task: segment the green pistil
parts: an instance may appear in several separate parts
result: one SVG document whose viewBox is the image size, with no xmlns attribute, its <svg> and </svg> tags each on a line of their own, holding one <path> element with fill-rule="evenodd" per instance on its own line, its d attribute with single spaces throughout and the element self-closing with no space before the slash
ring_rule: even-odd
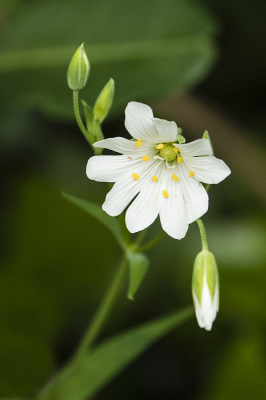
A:
<svg viewBox="0 0 266 400">
<path fill-rule="evenodd" d="M 164 146 L 160 151 L 160 157 L 161 157 L 167 161 L 172 161 L 176 159 L 177 155 L 174 150 L 175 148 L 172 143 L 171 143 L 164 145 Z"/>
</svg>

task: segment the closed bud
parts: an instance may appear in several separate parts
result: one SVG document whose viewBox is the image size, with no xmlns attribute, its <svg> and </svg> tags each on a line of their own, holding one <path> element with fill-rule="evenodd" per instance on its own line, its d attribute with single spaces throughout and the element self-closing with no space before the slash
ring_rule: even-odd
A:
<svg viewBox="0 0 266 400">
<path fill-rule="evenodd" d="M 212 253 L 207 250 L 202 250 L 197 256 L 194 263 L 192 282 L 192 292 L 196 316 L 198 323 L 200 327 L 210 331 L 219 309 L 219 276 L 216 261 Z"/>
<path fill-rule="evenodd" d="M 104 87 L 98 97 L 96 101 L 93 109 L 95 122 L 99 124 L 101 124 L 108 114 L 110 109 L 112 105 L 114 94 L 114 80 L 111 78 L 107 84 Z"/>
<path fill-rule="evenodd" d="M 73 56 L 70 62 L 67 73 L 67 79 L 68 85 L 71 90 L 75 91 L 80 90 L 85 87 L 89 76 L 90 68 L 90 64 L 88 59 L 84 47 L 83 43 L 77 50 Z"/>
</svg>

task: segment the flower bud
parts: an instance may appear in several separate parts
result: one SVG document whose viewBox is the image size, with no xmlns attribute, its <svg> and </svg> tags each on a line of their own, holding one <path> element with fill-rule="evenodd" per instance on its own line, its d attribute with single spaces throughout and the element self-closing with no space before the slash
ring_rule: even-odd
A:
<svg viewBox="0 0 266 400">
<path fill-rule="evenodd" d="M 67 73 L 67 79 L 68 85 L 72 91 L 80 90 L 85 87 L 89 76 L 90 68 L 90 64 L 88 59 L 84 47 L 83 43 L 77 50 L 73 56 L 70 62 Z"/>
<path fill-rule="evenodd" d="M 95 103 L 93 111 L 94 113 L 95 122 L 99 124 L 101 124 L 108 114 L 110 109 L 112 105 L 114 94 L 114 80 L 111 78 L 107 84 L 104 87 L 98 97 Z"/>
<path fill-rule="evenodd" d="M 200 327 L 210 331 L 219 309 L 219 276 L 216 261 L 212 253 L 207 250 L 202 250 L 197 256 L 194 263 L 192 282 L 192 292 L 196 316 L 198 323 Z"/>
</svg>

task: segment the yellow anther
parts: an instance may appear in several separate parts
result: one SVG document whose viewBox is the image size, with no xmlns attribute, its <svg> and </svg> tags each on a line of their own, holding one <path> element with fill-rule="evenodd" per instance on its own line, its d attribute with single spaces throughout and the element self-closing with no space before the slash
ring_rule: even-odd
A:
<svg viewBox="0 0 266 400">
<path fill-rule="evenodd" d="M 154 182 L 158 181 L 158 177 L 157 176 L 153 176 L 152 179 L 153 183 Z"/>
<path fill-rule="evenodd" d="M 133 158 L 128 156 L 128 159 L 132 159 Z"/>
<path fill-rule="evenodd" d="M 163 148 L 164 148 L 164 144 L 160 144 L 156 146 L 156 149 L 160 149 L 159 150 Z"/>
<path fill-rule="evenodd" d="M 169 197 L 169 193 L 165 190 L 161 193 L 163 193 L 163 196 L 167 199 Z"/>
<path fill-rule="evenodd" d="M 177 194 L 175 194 L 174 196 L 176 199 L 177 195 Z"/>
<path fill-rule="evenodd" d="M 177 160 L 180 165 L 183 161 L 183 158 L 182 157 L 178 157 L 178 159 Z"/>
<path fill-rule="evenodd" d="M 190 177 L 194 176 L 194 172 L 193 171 L 189 171 L 189 177 Z"/>
<path fill-rule="evenodd" d="M 137 148 L 141 147 L 142 143 L 141 139 L 138 139 L 136 142 L 136 147 L 139 147 Z"/>
<path fill-rule="evenodd" d="M 149 161 L 149 157 L 150 156 L 146 155 L 142 157 L 142 160 L 145 161 Z"/>
<path fill-rule="evenodd" d="M 172 176 L 172 179 L 177 182 L 179 179 L 174 173 Z"/>
<path fill-rule="evenodd" d="M 178 153 L 179 149 L 176 147 L 174 147 L 174 152 L 177 153 Z"/>
<path fill-rule="evenodd" d="M 139 180 L 140 178 L 140 176 L 136 173 L 132 173 L 132 177 L 136 180 Z"/>
</svg>

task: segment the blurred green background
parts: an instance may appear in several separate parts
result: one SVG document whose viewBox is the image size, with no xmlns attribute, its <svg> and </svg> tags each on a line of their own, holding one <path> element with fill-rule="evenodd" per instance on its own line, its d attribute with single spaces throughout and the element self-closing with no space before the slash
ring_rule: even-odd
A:
<svg viewBox="0 0 266 400">
<path fill-rule="evenodd" d="M 117 85 L 112 112 L 103 125 L 105 137 L 128 136 L 124 126 L 124 110 L 128 100 L 141 101 L 152 106 L 157 117 L 176 121 L 189 141 L 201 137 L 205 129 L 209 130 L 217 156 L 225 160 L 233 174 L 218 186 L 211 187 L 209 212 L 204 218 L 210 249 L 215 255 L 220 268 L 221 290 L 221 309 L 210 333 L 198 328 L 195 318 L 156 344 L 97 395 L 95 399 L 159 400 L 164 399 L 201 400 L 266 399 L 265 309 L 266 301 L 266 229 L 265 145 L 266 111 L 266 3 L 262 0 L 194 0 L 104 0 L 100 2 L 89 0 L 0 0 L 0 125 L 1 201 L 0 252 L 0 396 L 33 397 L 59 367 L 69 360 L 115 270 L 121 252 L 110 233 L 95 220 L 62 198 L 62 191 L 102 204 L 107 191 L 106 185 L 88 180 L 85 175 L 86 161 L 93 154 L 75 124 L 72 107 L 72 94 L 66 83 L 66 67 L 77 48 L 83 41 L 92 67 L 89 82 L 79 95 L 91 105 L 106 82 L 112 77 Z M 192 303 L 190 290 L 193 261 L 201 246 L 197 226 L 192 224 L 185 239 L 177 241 L 168 237 L 148 253 L 152 265 L 133 303 L 126 299 L 127 282 L 101 338 L 177 309 Z M 149 230 L 150 238 L 161 230 L 158 221 Z"/>
</svg>

